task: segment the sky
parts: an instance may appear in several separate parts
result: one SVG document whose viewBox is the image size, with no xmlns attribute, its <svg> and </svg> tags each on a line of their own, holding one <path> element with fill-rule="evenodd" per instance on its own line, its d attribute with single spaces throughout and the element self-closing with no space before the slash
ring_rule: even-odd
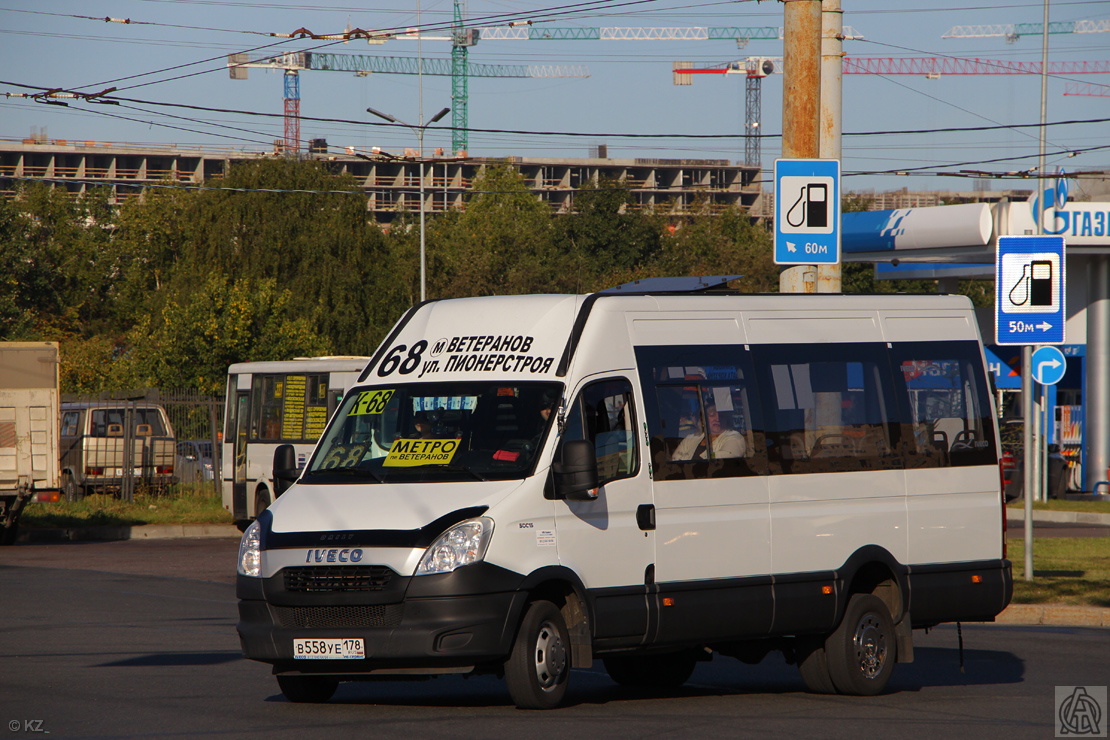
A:
<svg viewBox="0 0 1110 740">
<path fill-rule="evenodd" d="M 253 57 L 302 50 L 449 61 L 451 42 L 441 39 L 455 9 L 452 0 L 313 1 L 289 0 L 0 0 L 0 94 L 0 138 L 13 143 L 34 136 L 55 140 L 191 146 L 234 151 L 268 151 L 283 134 L 282 72 L 252 69 L 247 80 L 230 80 L 225 55 L 242 51 Z M 483 40 L 469 50 L 470 64 L 586 66 L 590 77 L 469 79 L 469 154 L 484 157 L 585 157 L 604 144 L 610 157 L 744 160 L 745 82 L 743 75 L 695 75 L 691 86 L 673 85 L 673 61 L 710 67 L 756 56 L 782 56 L 782 40 L 753 40 L 743 49 L 733 41 Z M 945 75 L 937 79 L 898 75 L 846 75 L 843 80 L 842 186 L 845 191 L 970 190 L 977 186 L 967 171 L 985 172 L 991 189 L 1032 188 L 1032 180 L 990 176 L 1037 167 L 1041 97 L 1040 75 Z M 844 52 L 852 58 L 946 57 L 1039 63 L 1043 37 L 942 38 L 954 26 L 1041 23 L 1044 0 L 980 0 L 954 9 L 934 0 L 842 0 L 844 23 L 864 38 L 844 41 Z M 418 144 L 412 128 L 389 124 L 365 112 L 369 106 L 417 126 L 451 104 L 451 77 L 309 70 L 300 74 L 301 139 L 325 138 L 332 150 L 401 152 Z M 471 0 L 465 5 L 469 26 L 505 26 L 512 21 L 533 21 L 533 27 L 780 27 L 784 4 L 770 0 L 598 0 Z M 1110 74 L 1068 75 L 1049 74 L 1046 103 L 1046 171 L 1110 170 Z M 767 182 L 781 147 L 782 75 L 772 75 L 761 82 L 762 164 Z M 1049 35 L 1049 61 L 1110 63 L 1110 33 Z M 317 35 L 341 33 L 346 29 L 397 30 L 425 27 L 425 40 L 392 39 L 382 44 L 271 37 L 304 28 Z M 1051 0 L 1050 21 L 1110 21 L 1109 0 Z M 65 107 L 11 96 L 53 89 L 94 93 L 113 86 L 117 106 L 70 99 Z M 449 116 L 425 129 L 424 150 L 451 149 Z M 1102 96 L 1063 94 L 1078 85 L 1102 84 Z"/>
</svg>

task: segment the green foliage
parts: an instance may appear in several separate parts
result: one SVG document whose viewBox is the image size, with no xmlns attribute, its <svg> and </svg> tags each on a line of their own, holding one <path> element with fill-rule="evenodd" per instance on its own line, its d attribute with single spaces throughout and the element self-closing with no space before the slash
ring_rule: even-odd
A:
<svg viewBox="0 0 1110 740">
<path fill-rule="evenodd" d="M 740 209 L 730 209 L 714 217 L 698 217 L 681 224 L 662 241 L 662 252 L 658 258 L 645 266 L 647 273 L 662 276 L 684 276 L 738 274 L 743 276 L 737 283 L 738 288 L 748 293 L 778 292 L 778 269 L 773 262 L 772 235 L 764 226 L 755 223 Z"/>
<path fill-rule="evenodd" d="M 553 247 L 551 209 L 528 192 L 521 174 L 509 165 L 486 167 L 475 180 L 473 187 L 475 193 L 463 213 L 453 212 L 436 219 L 428 228 L 427 245 L 429 265 L 429 296 L 438 298 L 481 295 L 559 292 L 574 281 L 568 260 Z"/>
<path fill-rule="evenodd" d="M 419 300 L 419 213 L 403 212 L 384 230 L 369 218 L 361 185 L 324 162 L 270 159 L 239 164 L 201 189 L 184 189 L 169 181 L 112 207 L 104 190 L 73 197 L 63 189 L 38 184 L 21 189 L 14 201 L 0 201 L 0 339 L 61 341 L 63 391 L 83 393 L 149 386 L 186 387 L 219 392 L 229 363 L 317 354 L 370 354 L 401 314 Z M 426 215 L 428 297 L 433 298 L 499 294 L 589 292 L 643 277 L 742 274 L 738 287 L 747 292 L 776 292 L 779 270 L 772 262 L 771 233 L 738 208 L 714 215 L 706 199 L 679 221 L 637 208 L 625 182 L 604 180 L 575 193 L 573 213 L 559 215 L 529 191 L 520 173 L 508 164 L 485 167 L 475 180 L 466 210 Z M 845 264 L 844 292 L 934 291 L 934 283 L 874 282 L 872 266 Z M 979 305 L 989 305 L 993 294 L 988 282 L 960 286 Z M 844 211 L 867 210 L 870 199 L 846 197 Z"/>
<path fill-rule="evenodd" d="M 226 188 L 241 188 L 250 191 L 208 190 L 198 193 L 187 203 L 183 247 L 174 276 L 179 284 L 190 285 L 211 272 L 260 280 L 271 280 L 290 293 L 288 309 L 293 315 L 306 317 L 319 334 L 329 339 L 330 351 L 340 354 L 365 354 L 372 350 L 392 321 L 392 312 L 375 303 L 374 288 L 385 252 L 382 232 L 368 223 L 365 196 L 352 177 L 330 173 L 321 162 L 277 159 L 252 162 L 234 167 L 220 184 Z"/>
<path fill-rule="evenodd" d="M 159 312 L 143 319 L 130 335 L 131 348 L 120 362 L 118 376 L 123 386 L 144 387 L 194 388 L 207 393 L 221 393 L 229 364 L 242 361 L 288 359 L 294 356 L 318 355 L 327 352 L 327 340 L 314 332 L 312 323 L 308 317 L 291 315 L 292 292 L 278 288 L 274 279 L 229 278 L 212 273 L 196 289 L 176 293 L 167 299 Z"/>
<path fill-rule="evenodd" d="M 647 212 L 635 209 L 628 186 L 624 182 L 602 179 L 594 187 L 578 191 L 574 200 L 575 212 L 558 218 L 554 224 L 554 237 L 559 248 L 569 254 L 577 266 L 575 272 L 579 280 L 573 292 L 582 292 L 584 283 L 606 275 L 631 270 L 658 256 L 661 246 L 664 224 L 662 219 Z"/>
</svg>

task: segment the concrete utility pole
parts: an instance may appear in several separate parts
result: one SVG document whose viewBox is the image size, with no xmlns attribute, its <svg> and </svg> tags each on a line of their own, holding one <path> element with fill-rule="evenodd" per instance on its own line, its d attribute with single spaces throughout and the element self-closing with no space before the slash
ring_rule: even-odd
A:
<svg viewBox="0 0 1110 740">
<path fill-rule="evenodd" d="M 819 132 L 820 124 L 822 28 L 822 0 L 782 0 L 784 5 L 784 70 L 782 159 L 814 159 L 821 157 Z M 805 287 L 815 284 L 800 277 L 807 271 L 813 271 L 813 266 L 799 265 L 783 271 L 780 276 L 780 292 L 808 292 Z"/>
<path fill-rule="evenodd" d="M 843 31 L 841 0 L 824 0 L 822 6 L 819 125 L 819 158 L 841 160 L 842 105 Z M 840 293 L 842 289 L 841 262 L 834 264 L 817 266 L 817 293 Z"/>
</svg>

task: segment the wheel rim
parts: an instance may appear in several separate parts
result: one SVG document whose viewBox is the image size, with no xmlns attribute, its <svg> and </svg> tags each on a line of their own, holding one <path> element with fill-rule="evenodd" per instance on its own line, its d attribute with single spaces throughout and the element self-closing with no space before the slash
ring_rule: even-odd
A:
<svg viewBox="0 0 1110 740">
<path fill-rule="evenodd" d="M 567 657 L 566 646 L 558 630 L 552 622 L 545 621 L 540 625 L 537 635 L 535 649 L 535 669 L 538 685 L 545 691 L 551 690 L 561 682 L 567 666 Z"/>
<path fill-rule="evenodd" d="M 857 665 L 862 676 L 867 679 L 875 679 L 882 672 L 888 657 L 888 649 L 886 636 L 878 616 L 872 613 L 868 613 L 861 618 L 856 628 L 853 638 L 853 647 Z"/>
</svg>

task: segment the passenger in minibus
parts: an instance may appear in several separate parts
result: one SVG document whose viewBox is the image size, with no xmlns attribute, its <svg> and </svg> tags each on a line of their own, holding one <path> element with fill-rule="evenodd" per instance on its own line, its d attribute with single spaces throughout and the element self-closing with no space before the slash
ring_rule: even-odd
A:
<svg viewBox="0 0 1110 740">
<path fill-rule="evenodd" d="M 705 414 L 709 430 L 709 443 L 706 442 L 706 435 L 699 431 L 687 435 L 679 445 L 672 456 L 674 461 L 732 458 L 739 458 L 744 456 L 747 450 L 746 440 L 737 430 L 726 427 L 715 405 L 707 404 L 705 408 Z"/>
</svg>

